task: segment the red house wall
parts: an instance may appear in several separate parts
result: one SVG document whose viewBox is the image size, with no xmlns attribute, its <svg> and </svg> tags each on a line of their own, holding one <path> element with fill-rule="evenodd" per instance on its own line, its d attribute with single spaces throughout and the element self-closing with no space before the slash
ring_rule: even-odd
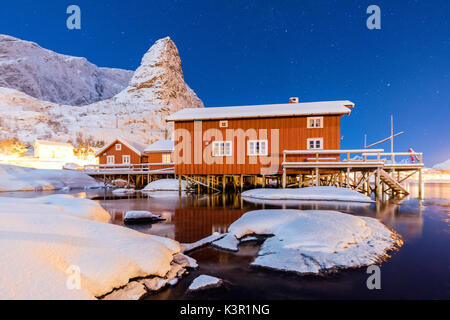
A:
<svg viewBox="0 0 450 320">
<path fill-rule="evenodd" d="M 261 174 L 261 168 L 268 167 L 261 160 L 269 161 L 271 156 L 273 162 L 277 161 L 280 166 L 283 160 L 283 150 L 307 150 L 307 138 L 323 138 L 323 149 L 333 150 L 340 149 L 340 121 L 341 115 L 327 115 L 323 117 L 323 128 L 307 128 L 307 116 L 267 118 L 229 119 L 227 128 L 220 128 L 220 119 L 201 121 L 202 135 L 209 129 L 215 129 L 220 131 L 225 139 L 227 129 L 254 129 L 257 131 L 261 129 L 267 129 L 267 138 L 263 138 L 269 142 L 268 151 L 269 156 L 264 156 L 253 157 L 247 156 L 247 145 L 248 137 L 245 138 L 244 146 L 245 158 L 245 164 L 238 164 L 236 155 L 238 151 L 238 145 L 236 137 L 233 141 L 233 164 L 226 164 L 226 157 L 213 157 L 216 158 L 222 158 L 222 164 L 208 164 L 203 161 L 199 164 L 194 164 L 194 147 L 199 148 L 194 142 L 194 121 L 177 121 L 174 126 L 175 130 L 175 150 L 174 154 L 175 170 L 175 174 L 197 174 L 201 175 L 212 174 Z M 279 135 L 279 148 L 273 151 L 271 137 L 271 129 L 278 129 Z M 180 157 L 185 156 L 181 148 L 185 150 L 190 149 L 191 159 L 191 163 L 180 163 Z M 288 157 L 287 161 L 308 161 L 307 158 L 312 158 L 312 155 L 292 156 Z M 186 129 L 190 134 L 191 138 L 191 142 L 183 140 L 179 135 L 179 129 Z M 338 162 L 339 154 L 325 156 L 328 158 L 335 158 Z M 205 142 L 202 142 L 201 151 L 201 155 L 206 147 Z M 257 162 L 255 164 L 250 164 L 250 158 Z M 214 141 L 213 139 L 208 143 L 210 144 Z M 281 165 L 278 172 L 281 173 Z"/>
</svg>

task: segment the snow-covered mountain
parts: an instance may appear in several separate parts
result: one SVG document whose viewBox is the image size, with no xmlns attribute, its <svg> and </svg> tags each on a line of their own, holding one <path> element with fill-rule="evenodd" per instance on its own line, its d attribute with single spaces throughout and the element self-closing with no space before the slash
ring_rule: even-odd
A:
<svg viewBox="0 0 450 320">
<path fill-rule="evenodd" d="M 129 103 L 131 100 L 134 103 L 146 103 L 151 102 L 171 106 L 171 111 L 177 111 L 183 108 L 194 108 L 203 107 L 203 103 L 185 82 L 182 69 L 182 65 L 178 50 L 173 41 L 168 37 L 157 41 L 144 56 L 140 66 L 135 72 L 127 88 L 111 99 L 104 102 L 111 103 Z"/>
<path fill-rule="evenodd" d="M 110 98 L 125 88 L 133 75 L 132 71 L 108 68 L 100 68 L 83 58 L 59 54 L 41 47 L 35 43 L 18 39 L 7 35 L 0 35 L 0 86 L 18 90 L 41 100 L 70 105 L 84 105 Z"/>
<path fill-rule="evenodd" d="M 449 171 L 450 171 L 450 159 L 447 160 L 441 163 L 434 165 L 433 168 L 434 169 Z"/>
<path fill-rule="evenodd" d="M 35 138 L 58 140 L 65 142 L 70 140 L 75 143 L 88 140 L 92 142 L 107 141 L 119 135 L 145 143 L 151 142 L 161 137 L 166 131 L 170 136 L 171 130 L 165 121 L 166 117 L 177 110 L 188 107 L 203 107 L 203 103 L 184 81 L 179 53 L 174 43 L 167 37 L 156 42 L 145 55 L 140 66 L 134 74 L 128 87 L 109 99 L 82 106 L 70 106 L 40 100 L 17 90 L 6 88 L 0 88 L 0 139 L 15 137 L 24 142 L 32 143 Z"/>
</svg>

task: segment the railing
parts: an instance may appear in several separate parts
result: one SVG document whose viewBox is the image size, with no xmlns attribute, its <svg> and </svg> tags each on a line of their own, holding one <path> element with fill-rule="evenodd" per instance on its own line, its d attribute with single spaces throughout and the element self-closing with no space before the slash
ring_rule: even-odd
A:
<svg viewBox="0 0 450 320">
<path fill-rule="evenodd" d="M 352 150 L 283 150 L 283 165 L 292 164 L 298 164 L 323 163 L 324 159 L 327 163 L 331 163 L 335 164 L 341 162 L 335 158 L 327 157 L 321 157 L 321 155 L 339 154 L 337 155 L 345 154 L 347 157 L 341 161 L 344 162 L 381 162 L 386 161 L 380 158 L 384 151 L 384 149 L 356 149 Z M 295 155 L 299 156 L 304 155 L 311 156 L 306 158 L 307 162 L 287 162 L 287 155 Z M 374 156 L 378 157 L 375 160 L 367 159 L 368 156 Z M 334 160 L 336 161 L 328 161 L 330 160 Z"/>
<path fill-rule="evenodd" d="M 306 166 L 317 163 L 321 166 L 327 166 L 325 165 L 335 166 L 340 163 L 351 164 L 358 164 L 366 166 L 371 164 L 392 167 L 400 167 L 402 166 L 417 167 L 423 166 L 423 153 L 415 152 L 403 152 L 385 153 L 383 149 L 355 149 L 351 150 L 283 150 L 283 166 L 299 167 Z M 302 162 L 288 161 L 287 156 L 305 156 Z M 408 157 L 406 162 L 405 160 L 398 162 L 396 162 L 396 157 Z M 340 159 L 341 155 L 346 155 L 345 159 Z M 328 155 L 337 155 L 334 157 Z"/>
<path fill-rule="evenodd" d="M 107 172 L 116 173 L 132 173 L 143 172 L 147 173 L 158 172 L 169 172 L 174 170 L 174 163 L 146 163 L 144 164 L 112 164 L 92 165 L 88 165 L 84 167 L 85 171 L 89 173 L 103 173 Z"/>
<path fill-rule="evenodd" d="M 379 157 L 390 157 L 390 159 L 385 158 L 381 159 L 386 162 L 390 166 L 410 164 L 419 165 L 423 165 L 423 153 L 415 152 L 395 152 L 393 153 L 381 153 L 380 152 Z M 398 162 L 396 161 L 396 157 L 409 157 L 406 159 L 410 161 L 403 161 L 405 160 Z M 363 158 L 368 159 L 366 158 L 374 155 L 371 153 L 363 153 Z M 390 164 L 388 161 L 390 160 Z"/>
</svg>

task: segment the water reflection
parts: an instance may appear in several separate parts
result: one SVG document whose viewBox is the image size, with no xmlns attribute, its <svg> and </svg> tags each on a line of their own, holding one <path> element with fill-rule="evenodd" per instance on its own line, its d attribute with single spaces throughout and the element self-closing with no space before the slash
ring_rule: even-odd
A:
<svg viewBox="0 0 450 320">
<path fill-rule="evenodd" d="M 198 195 L 182 196 L 161 193 L 148 195 L 138 193 L 134 196 L 115 199 L 111 194 L 106 194 L 98 201 L 111 215 L 111 222 L 120 225 L 124 225 L 124 217 L 126 212 L 132 210 L 145 210 L 162 216 L 167 220 L 152 224 L 126 225 L 128 227 L 141 232 L 162 236 L 169 237 L 183 243 L 195 242 L 216 232 L 225 233 L 229 226 L 246 212 L 259 209 L 278 209 L 282 208 L 306 210 L 333 210 L 355 215 L 371 217 L 379 219 L 389 227 L 401 233 L 405 240 L 411 240 L 422 236 L 423 220 L 422 211 L 423 207 L 422 201 L 412 200 L 404 200 L 400 202 L 392 201 L 384 203 L 368 203 L 325 201 L 297 201 L 293 200 L 273 201 L 248 201 L 235 194 Z"/>
<path fill-rule="evenodd" d="M 230 253 L 207 247 L 191 253 L 192 257 L 198 260 L 200 268 L 193 271 L 177 285 L 150 297 L 154 299 L 200 299 L 205 298 L 228 299 L 347 299 L 423 299 L 450 299 L 450 283 L 448 275 L 450 256 L 450 184 L 425 184 L 425 200 L 421 201 L 413 196 L 408 197 L 401 201 L 394 200 L 384 203 L 369 204 L 321 201 L 293 201 L 254 203 L 247 202 L 238 195 L 186 196 L 181 197 L 172 193 L 115 197 L 108 191 L 99 190 L 71 191 L 77 197 L 95 198 L 110 214 L 112 223 L 122 225 L 125 213 L 130 210 L 146 210 L 162 216 L 167 220 L 159 223 L 127 226 L 141 232 L 168 237 L 183 242 L 194 242 L 216 231 L 225 232 L 230 224 L 248 211 L 263 208 L 278 208 L 335 210 L 350 214 L 377 218 L 402 236 L 405 245 L 382 265 L 382 290 L 367 290 L 366 284 L 367 276 L 365 269 L 347 270 L 325 277 L 305 277 L 251 268 L 251 264 L 258 251 L 258 244 L 242 244 L 238 253 Z M 222 278 L 230 283 L 226 289 L 196 294 L 188 293 L 187 288 L 193 279 L 200 274 L 208 274 Z M 56 192 L 1 193 L 0 196 L 33 197 L 48 195 Z M 410 184 L 411 195 L 417 195 L 414 184 Z"/>
</svg>

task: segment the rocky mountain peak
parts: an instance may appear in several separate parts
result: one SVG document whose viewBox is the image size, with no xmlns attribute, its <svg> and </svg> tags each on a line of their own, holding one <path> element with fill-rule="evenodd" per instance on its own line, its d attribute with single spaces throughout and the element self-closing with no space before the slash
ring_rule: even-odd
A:
<svg viewBox="0 0 450 320">
<path fill-rule="evenodd" d="M 178 50 L 173 41 L 168 36 L 155 42 L 143 57 L 141 64 L 134 74 L 127 89 L 122 92 L 118 95 L 119 100 L 128 99 L 132 98 L 142 102 L 146 102 L 159 103 L 170 107 L 171 111 L 174 112 L 184 108 L 192 108 L 203 107 L 203 103 L 185 82 L 182 68 L 182 64 Z"/>
</svg>

